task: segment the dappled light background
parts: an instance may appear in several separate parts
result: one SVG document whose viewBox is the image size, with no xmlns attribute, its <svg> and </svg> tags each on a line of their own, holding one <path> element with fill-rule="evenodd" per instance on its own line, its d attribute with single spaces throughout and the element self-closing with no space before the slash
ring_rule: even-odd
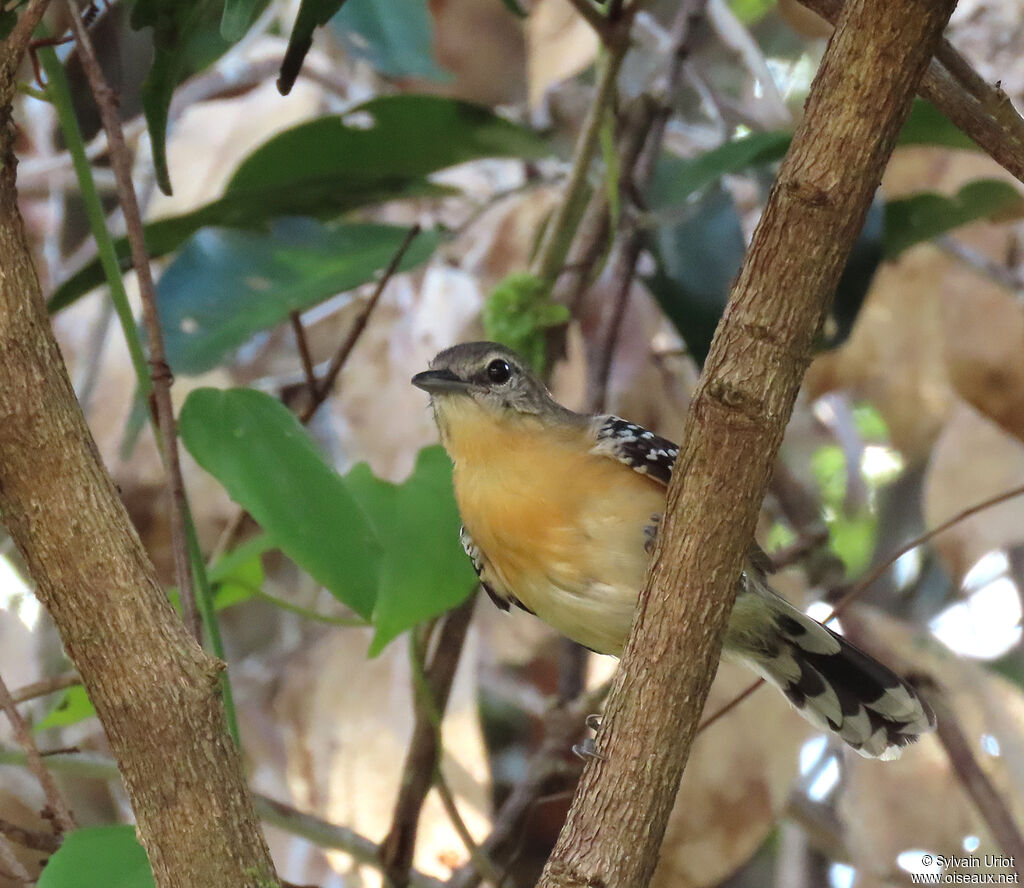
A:
<svg viewBox="0 0 1024 888">
<path fill-rule="evenodd" d="M 195 389 L 249 386 L 301 412 L 308 394 L 290 309 L 300 313 L 313 365 L 321 373 L 364 310 L 377 279 L 413 224 L 423 229 L 385 289 L 310 431 L 326 461 L 344 475 L 361 464 L 395 485 L 424 472 L 406 500 L 424 534 L 455 520 L 430 493 L 434 468 L 417 460 L 437 438 L 425 395 L 408 384 L 439 349 L 506 329 L 481 319 L 490 293 L 509 275 L 527 269 L 566 182 L 574 142 L 593 96 L 599 41 L 565 0 L 536 0 L 520 18 L 515 0 L 352 0 L 317 35 L 290 96 L 274 86 L 298 3 L 262 2 L 247 36 L 181 84 L 171 107 L 166 150 L 174 195 L 159 191 L 138 88 L 150 64 L 149 33 L 132 31 L 124 4 L 112 3 L 92 29 L 135 150 L 135 179 L 147 220 L 180 219 L 220 198 L 268 141 L 318 118 L 340 118 L 352 133 L 382 132 L 405 165 L 403 186 L 377 195 L 358 176 L 325 178 L 303 209 L 225 220 L 187 232 L 155 262 L 179 410 Z M 910 540 L 985 499 L 1024 484 L 1024 272 L 1019 183 L 920 104 L 889 167 L 797 405 L 761 519 L 759 542 L 786 562 L 776 586 L 816 618 Z M 615 212 L 635 215 L 646 237 L 631 287 L 617 292 L 612 259 L 550 327 L 550 384 L 561 402 L 583 410 L 600 388 L 605 408 L 678 440 L 702 357 L 808 90 L 829 29 L 791 0 L 710 0 L 692 31 L 661 154 L 648 193 L 616 196 Z M 389 829 L 414 720 L 409 634 L 399 616 L 361 611 L 262 538 L 255 521 L 238 522 L 237 492 L 193 459 L 198 424 L 215 422 L 195 399 L 183 424 L 185 479 L 203 551 L 211 560 L 248 775 L 255 790 L 380 842 Z M 864 760 L 809 727 L 776 692 L 760 690 L 700 734 L 694 746 L 654 883 L 659 887 L 760 886 L 859 888 L 909 884 L 913 873 L 938 871 L 923 858 L 1005 853 L 942 743 L 930 735 L 891 764 Z M 898 558 L 841 617 L 836 630 L 939 695 L 970 756 L 1019 826 L 1024 816 L 1024 650 L 1021 645 L 1024 495 L 980 512 Z M 98 254 L 53 106 L 24 94 L 18 104 L 21 199 L 46 297 L 64 294 L 52 320 L 98 446 L 165 585 L 174 584 L 167 504 L 157 446 L 136 400 L 134 371 L 105 286 L 73 277 Z M 471 837 L 484 842 L 503 801 L 526 776 L 568 658 L 555 634 L 524 612 L 501 613 L 480 596 L 443 720 L 441 768 Z M 0 533 L 0 675 L 15 689 L 70 668 L 10 541 Z M 1020 107 L 1024 95 L 1024 7 L 1016 0 L 961 0 L 947 37 Z M 266 828 L 281 876 L 296 884 L 341 888 L 381 885 L 379 871 L 283 827 Z M 640 12 L 619 81 L 620 101 L 662 88 L 676 4 L 658 0 Z M 26 703 L 43 748 L 76 747 L 82 757 L 106 757 L 105 738 L 80 688 Z M 501 868 L 511 886 L 532 886 L 571 800 L 571 779 L 538 796 Z M 435 792 L 423 807 L 414 866 L 443 881 L 470 861 L 466 843 Z M 60 772 L 82 826 L 130 821 L 130 809 L 117 779 Z M 112 233 L 123 234 L 97 121 L 72 49 L 60 47 Z M 43 797 L 19 766 L 0 764 L 0 819 L 38 826 Z M 279 199 L 259 189 L 274 175 L 296 196 L 293 178 L 319 162 L 302 140 L 249 173 L 261 203 Z M 477 102 L 491 121 L 423 137 L 419 126 L 433 111 L 420 100 Z M 431 618 L 472 584 L 440 591 L 413 570 L 402 577 L 411 613 Z M 751 673 L 723 663 L 706 710 L 712 715 L 751 684 Z M 609 129 L 590 173 L 596 190 L 614 182 L 617 152 Z M 606 681 L 616 661 L 586 654 L 587 686 Z M 318 525 L 322 517 L 298 503 L 290 520 Z M 558 756 L 563 778 L 581 767 L 567 747 Z M 374 175 L 396 177 L 378 145 Z M 609 378 L 594 373 L 612 341 Z M 462 151 L 445 153 L 445 134 L 464 140 Z M 418 551 L 391 541 L 390 558 Z M 372 103 L 416 96 L 412 106 Z M 4 722 L 0 750 L 14 747 Z"/>
</svg>

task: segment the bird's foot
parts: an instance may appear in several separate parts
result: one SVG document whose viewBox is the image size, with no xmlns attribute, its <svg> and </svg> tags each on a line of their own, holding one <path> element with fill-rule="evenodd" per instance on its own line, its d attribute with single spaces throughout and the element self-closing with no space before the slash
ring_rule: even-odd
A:
<svg viewBox="0 0 1024 888">
<path fill-rule="evenodd" d="M 596 740 L 592 737 L 586 737 L 579 743 L 573 745 L 572 750 L 577 757 L 585 761 L 593 759 L 604 761 L 606 757 L 598 752 L 596 748 Z M 600 728 L 602 720 L 602 716 L 598 714 L 591 714 L 586 717 L 585 724 L 588 729 L 595 732 Z"/>
</svg>

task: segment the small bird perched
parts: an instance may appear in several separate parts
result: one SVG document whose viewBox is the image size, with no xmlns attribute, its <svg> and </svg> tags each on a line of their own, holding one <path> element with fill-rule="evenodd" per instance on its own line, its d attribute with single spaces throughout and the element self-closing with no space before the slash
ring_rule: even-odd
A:
<svg viewBox="0 0 1024 888">
<path fill-rule="evenodd" d="M 617 416 L 577 414 L 558 404 L 516 353 L 493 342 L 472 342 L 445 349 L 411 382 L 429 393 L 441 440 L 454 464 L 454 490 L 463 521 L 462 542 L 490 598 L 504 611 L 514 604 L 534 614 L 565 635 L 598 653 L 619 655 L 627 637 L 665 503 L 666 488 L 679 450 L 675 444 Z M 813 725 L 836 733 L 864 757 L 896 758 L 903 747 L 935 726 L 935 716 L 910 685 L 847 641 L 784 601 L 764 581 L 764 554 L 754 544 L 724 638 L 724 650 L 776 686 Z"/>
</svg>

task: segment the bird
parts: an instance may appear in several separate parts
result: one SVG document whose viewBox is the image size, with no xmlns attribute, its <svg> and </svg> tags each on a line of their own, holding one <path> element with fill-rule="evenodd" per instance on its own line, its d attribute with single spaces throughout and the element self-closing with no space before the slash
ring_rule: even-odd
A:
<svg viewBox="0 0 1024 888">
<path fill-rule="evenodd" d="M 577 413 L 561 405 L 519 355 L 496 342 L 462 343 L 441 351 L 411 383 L 428 394 L 441 440 L 453 464 L 453 487 L 462 522 L 461 541 L 489 598 L 504 611 L 514 605 L 536 616 L 564 635 L 599 654 L 621 655 L 665 507 L 666 491 L 680 447 L 654 432 L 614 415 Z M 765 578 L 771 561 L 753 542 L 724 637 L 724 654 L 742 662 L 779 689 L 807 720 L 822 731 L 831 731 L 865 758 L 898 758 L 902 748 L 935 727 L 935 715 L 911 684 L 833 631 L 793 606 L 772 589 Z"/>
</svg>

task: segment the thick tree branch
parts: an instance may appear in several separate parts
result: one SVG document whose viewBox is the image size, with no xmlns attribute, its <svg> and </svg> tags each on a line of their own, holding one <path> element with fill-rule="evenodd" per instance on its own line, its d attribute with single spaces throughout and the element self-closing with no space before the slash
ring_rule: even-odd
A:
<svg viewBox="0 0 1024 888">
<path fill-rule="evenodd" d="M 1019 180 L 1024 182 L 1024 122 L 1013 108 L 1005 94 L 997 87 L 990 86 L 948 42 L 943 40 L 936 48 L 936 59 L 932 60 L 918 88 L 919 95 L 931 102 L 984 151 Z M 843 0 L 799 0 L 802 4 L 835 25 L 843 7 Z"/>
<path fill-rule="evenodd" d="M 852 0 L 845 7 L 813 85 L 804 117 L 781 169 L 715 339 L 691 407 L 684 443 L 670 487 L 662 532 L 596 744 L 603 757 L 587 766 L 566 824 L 539 883 L 542 888 L 601 885 L 605 888 L 643 888 L 654 873 L 658 850 L 716 664 L 739 573 L 775 456 L 825 311 L 920 81 L 955 0 Z"/>
<path fill-rule="evenodd" d="M 222 664 L 203 653 L 171 608 L 94 443 L 75 397 L 51 328 L 17 204 L 11 111 L 13 82 L 0 82 L 0 367 L 0 513 L 35 582 L 37 595 L 50 613 L 93 701 L 120 767 L 158 888 L 265 888 L 278 883 L 243 780 L 238 755 L 229 736 L 217 685 Z"/>
</svg>

